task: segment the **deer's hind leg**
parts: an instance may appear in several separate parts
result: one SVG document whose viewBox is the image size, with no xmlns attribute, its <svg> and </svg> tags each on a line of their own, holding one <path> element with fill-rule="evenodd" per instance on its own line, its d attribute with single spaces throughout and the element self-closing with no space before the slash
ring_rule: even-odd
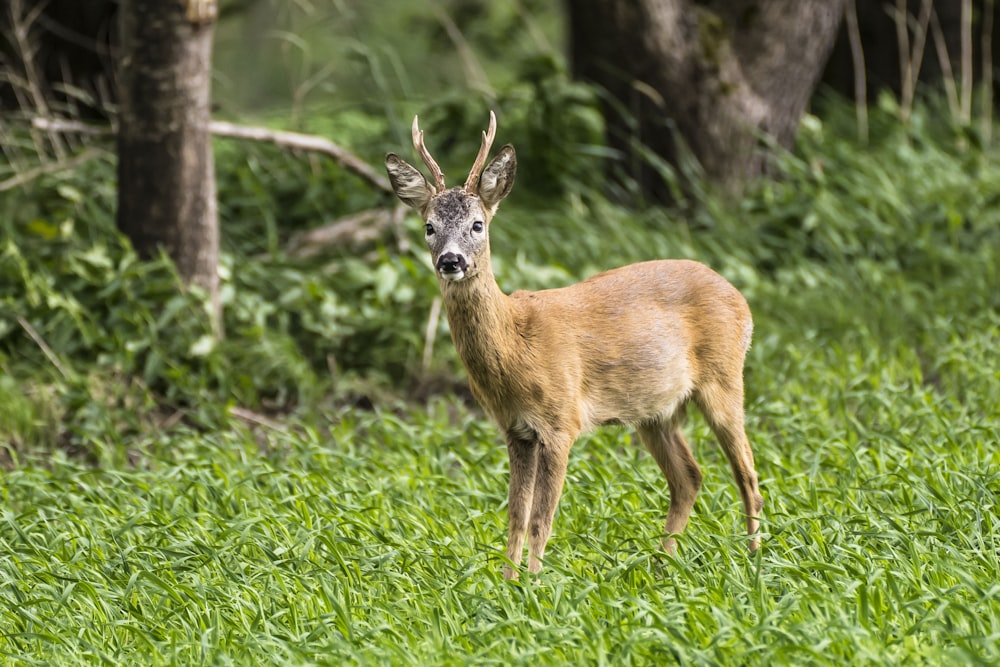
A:
<svg viewBox="0 0 1000 667">
<path fill-rule="evenodd" d="M 741 495 L 745 513 L 747 532 L 751 537 L 749 548 L 751 552 L 756 551 L 760 545 L 759 530 L 759 516 L 763 506 L 763 498 L 760 492 L 753 454 L 745 431 L 744 420 L 742 376 L 729 383 L 715 382 L 701 387 L 694 396 L 695 400 L 717 438 L 722 449 L 730 463 L 734 478 Z"/>
<path fill-rule="evenodd" d="M 637 429 L 640 438 L 655 460 L 666 478 L 670 495 L 670 502 L 664 530 L 663 549 L 673 555 L 676 550 L 676 540 L 674 536 L 683 532 L 687 524 L 702 482 L 702 473 L 694 456 L 680 429 L 684 416 L 682 407 L 675 416 L 669 419 L 641 424 Z"/>
</svg>

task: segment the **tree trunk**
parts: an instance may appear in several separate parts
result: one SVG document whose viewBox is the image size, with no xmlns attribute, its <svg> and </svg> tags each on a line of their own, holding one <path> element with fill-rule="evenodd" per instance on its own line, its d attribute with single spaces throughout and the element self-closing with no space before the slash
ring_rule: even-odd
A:
<svg viewBox="0 0 1000 667">
<path fill-rule="evenodd" d="M 142 256 L 152 257 L 163 247 L 173 259 L 184 282 L 204 288 L 211 299 L 214 322 L 219 324 L 218 275 L 217 271 L 219 238 L 213 156 L 209 130 L 210 110 L 211 52 L 215 12 L 214 0 L 191 0 L 167 2 L 163 0 L 123 0 L 120 8 L 122 39 L 120 110 L 118 138 L 118 225 Z"/>
<path fill-rule="evenodd" d="M 670 198 L 662 179 L 642 152 L 647 149 L 676 166 L 682 163 L 685 144 L 709 178 L 736 192 L 743 182 L 763 174 L 768 164 L 761 138 L 786 148 L 792 145 L 800 119 L 822 72 L 843 14 L 844 0 L 569 0 L 571 59 L 575 76 L 595 83 L 607 91 L 604 106 L 609 144 L 625 157 L 626 175 L 637 182 L 643 192 L 663 201 Z"/>
</svg>

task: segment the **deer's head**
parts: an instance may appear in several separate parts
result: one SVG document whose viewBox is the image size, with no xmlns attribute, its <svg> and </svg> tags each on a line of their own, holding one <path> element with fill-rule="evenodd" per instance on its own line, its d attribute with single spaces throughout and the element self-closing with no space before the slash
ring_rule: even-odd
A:
<svg viewBox="0 0 1000 667">
<path fill-rule="evenodd" d="M 500 201 L 508 195 L 514 183 L 516 168 L 515 148 L 508 144 L 486 166 L 486 160 L 495 135 L 497 119 L 491 110 L 489 129 L 484 132 L 480 150 L 464 186 L 446 189 L 442 171 L 424 145 L 422 132 L 415 116 L 412 126 L 413 143 L 435 181 L 429 183 L 418 170 L 393 153 L 386 154 L 385 165 L 394 191 L 401 201 L 417 210 L 425 222 L 425 236 L 436 272 L 442 280 L 459 281 L 475 275 L 485 266 L 489 266 L 488 227 Z"/>
</svg>

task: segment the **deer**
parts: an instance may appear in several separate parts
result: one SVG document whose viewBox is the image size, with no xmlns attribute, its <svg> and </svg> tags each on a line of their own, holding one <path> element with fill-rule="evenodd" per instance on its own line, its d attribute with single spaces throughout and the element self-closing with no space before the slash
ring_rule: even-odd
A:
<svg viewBox="0 0 1000 667">
<path fill-rule="evenodd" d="M 508 532 L 504 578 L 518 579 L 527 535 L 529 574 L 539 574 L 566 476 L 570 449 L 581 434 L 604 424 L 633 426 L 665 477 L 670 497 L 661 548 L 676 556 L 677 538 L 685 529 L 702 483 L 702 471 L 680 429 L 691 401 L 699 408 L 727 458 L 742 499 L 751 554 L 760 547 L 759 516 L 763 506 L 753 455 L 745 430 L 743 371 L 753 329 L 750 308 L 741 293 L 718 273 L 696 260 L 664 259 L 641 262 L 609 270 L 567 287 L 504 294 L 492 271 L 489 229 L 500 203 L 512 190 L 516 171 L 516 151 L 509 143 L 486 165 L 496 132 L 496 116 L 492 111 L 479 151 L 463 187 L 446 188 L 443 172 L 426 147 L 416 115 L 412 123 L 412 144 L 431 174 L 433 182 L 393 152 L 386 155 L 385 166 L 395 195 L 420 215 L 454 345 L 465 368 L 472 395 L 504 435 L 509 461 Z"/>
</svg>

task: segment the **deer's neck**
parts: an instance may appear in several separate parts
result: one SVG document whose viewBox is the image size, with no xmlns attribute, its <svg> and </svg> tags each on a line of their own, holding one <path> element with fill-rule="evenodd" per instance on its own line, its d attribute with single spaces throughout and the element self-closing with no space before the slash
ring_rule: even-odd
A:
<svg viewBox="0 0 1000 667">
<path fill-rule="evenodd" d="M 495 386 L 502 383 L 509 373 L 509 360 L 519 354 L 517 347 L 519 338 L 517 334 L 511 299 L 500 290 L 491 271 L 485 269 L 472 278 L 456 283 L 442 282 L 443 300 L 448 318 L 453 340 L 469 375 L 478 385 Z"/>
</svg>

